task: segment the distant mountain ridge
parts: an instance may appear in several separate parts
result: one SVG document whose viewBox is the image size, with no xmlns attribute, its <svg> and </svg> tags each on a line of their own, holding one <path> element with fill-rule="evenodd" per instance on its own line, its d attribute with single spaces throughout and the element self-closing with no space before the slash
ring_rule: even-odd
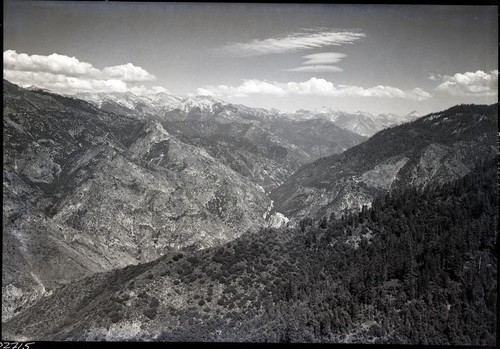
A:
<svg viewBox="0 0 500 349">
<path fill-rule="evenodd" d="M 403 123 L 412 121 L 422 116 L 419 112 L 413 111 L 406 115 L 401 116 L 394 114 L 383 114 L 375 115 L 368 113 L 359 111 L 355 113 L 349 113 L 329 108 L 325 108 L 320 111 L 299 110 L 289 116 L 298 120 L 323 119 L 328 120 L 334 123 L 338 126 L 345 129 L 358 134 L 369 137 L 385 128 Z"/>
<path fill-rule="evenodd" d="M 181 111 L 187 114 L 192 113 L 200 113 L 204 115 L 216 116 L 220 114 L 228 117 L 234 117 L 238 114 L 251 115 L 253 119 L 278 120 L 282 118 L 287 118 L 298 121 L 317 119 L 327 120 L 341 128 L 363 136 L 368 137 L 385 128 L 402 123 L 412 121 L 423 115 L 415 111 L 406 115 L 386 114 L 375 115 L 359 111 L 355 113 L 350 113 L 329 108 L 325 108 L 321 110 L 298 110 L 294 113 L 284 113 L 274 109 L 252 108 L 239 104 L 228 103 L 211 96 L 191 96 L 183 98 L 164 93 L 144 95 L 136 95 L 130 92 L 124 93 L 80 93 L 75 96 L 90 102 L 105 110 L 114 111 L 120 110 L 124 112 L 123 107 L 129 109 L 129 113 L 149 116 L 163 114 L 170 111 Z"/>
<path fill-rule="evenodd" d="M 128 93 L 118 93 L 78 94 L 77 97 L 87 100 L 102 110 L 130 116 L 141 120 L 145 119 L 157 121 L 170 133 L 175 135 L 187 143 L 205 148 L 210 154 L 234 170 L 254 181 L 268 192 L 275 188 L 302 165 L 323 156 L 339 153 L 365 140 L 366 137 L 342 128 L 327 120 L 297 120 L 275 110 L 248 107 L 238 104 L 231 104 L 210 96 L 194 96 L 181 98 L 161 93 L 152 95 L 140 96 Z"/>
<path fill-rule="evenodd" d="M 497 154 L 496 141 L 498 104 L 488 106 L 462 105 L 454 107 L 442 112 L 430 114 L 415 121 L 383 130 L 361 144 L 351 148 L 341 154 L 322 158 L 299 169 L 296 173 L 269 195 L 274 202 L 273 212 L 280 212 L 289 218 L 300 219 L 309 216 L 317 219 L 332 214 L 340 216 L 344 210 L 360 209 L 364 205 L 370 205 L 374 198 L 396 188 L 409 187 L 425 188 L 429 183 L 442 183 L 464 176 L 473 168 L 479 159 L 491 157 Z"/>
</svg>

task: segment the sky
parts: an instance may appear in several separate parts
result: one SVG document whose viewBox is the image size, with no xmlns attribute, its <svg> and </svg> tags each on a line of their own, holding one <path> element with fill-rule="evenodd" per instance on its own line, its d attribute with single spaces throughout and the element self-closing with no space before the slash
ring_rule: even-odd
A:
<svg viewBox="0 0 500 349">
<path fill-rule="evenodd" d="M 347 5 L 315 4 L 144 3 L 8 1 L 4 1 L 4 79 L 23 86 L 33 85 L 60 93 L 129 91 L 138 94 L 165 92 L 180 96 L 209 95 L 229 102 L 290 112 L 300 109 L 315 110 L 330 108 L 349 112 L 392 113 L 403 115 L 415 110 L 424 114 L 441 110 L 462 103 L 489 104 L 498 102 L 498 6 Z"/>
</svg>

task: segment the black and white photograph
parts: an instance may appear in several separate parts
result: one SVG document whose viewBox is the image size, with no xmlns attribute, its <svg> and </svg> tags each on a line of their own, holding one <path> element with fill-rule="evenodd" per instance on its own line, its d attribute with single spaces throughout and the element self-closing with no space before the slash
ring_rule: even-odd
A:
<svg viewBox="0 0 500 349">
<path fill-rule="evenodd" d="M 36 349 L 37 342 L 61 344 L 125 342 L 212 343 L 305 343 L 404 345 L 460 345 L 493 347 L 497 346 L 498 170 L 498 5 L 461 5 L 284 3 L 21 1 L 3 1 L 3 191 L 1 348 Z"/>
</svg>

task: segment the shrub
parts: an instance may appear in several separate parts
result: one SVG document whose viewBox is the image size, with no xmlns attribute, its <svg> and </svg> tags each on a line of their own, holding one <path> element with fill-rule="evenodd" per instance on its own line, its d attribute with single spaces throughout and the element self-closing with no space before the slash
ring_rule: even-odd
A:
<svg viewBox="0 0 500 349">
<path fill-rule="evenodd" d="M 143 313 L 146 317 L 152 320 L 155 319 L 155 318 L 157 314 L 157 308 L 147 308 Z"/>
<path fill-rule="evenodd" d="M 155 297 L 153 297 L 150 302 L 150 307 L 153 308 L 157 308 L 160 304 L 159 300 Z"/>
<path fill-rule="evenodd" d="M 203 306 L 205 303 L 205 302 L 202 298 L 198 303 L 199 306 Z"/>
<path fill-rule="evenodd" d="M 121 312 L 117 311 L 114 311 L 110 313 L 110 319 L 112 323 L 116 323 L 120 321 L 123 317 L 123 314 Z"/>
<path fill-rule="evenodd" d="M 183 254 L 181 253 L 179 253 L 173 257 L 174 262 L 175 261 L 178 261 L 179 259 L 183 258 Z"/>
</svg>

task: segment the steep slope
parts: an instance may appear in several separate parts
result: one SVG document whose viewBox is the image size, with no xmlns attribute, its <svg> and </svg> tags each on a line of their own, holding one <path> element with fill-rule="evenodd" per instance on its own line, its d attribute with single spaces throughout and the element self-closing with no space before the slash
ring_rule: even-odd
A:
<svg viewBox="0 0 500 349">
<path fill-rule="evenodd" d="M 461 105 L 439 113 L 431 114 L 412 122 L 381 131 L 365 142 L 346 151 L 341 154 L 323 158 L 304 166 L 270 195 L 274 202 L 274 212 L 279 212 L 290 218 L 297 220 L 307 216 L 318 218 L 332 214 L 339 216 L 345 210 L 359 209 L 364 205 L 370 205 L 374 198 L 396 188 L 415 187 L 420 189 L 424 188 L 430 183 L 443 183 L 460 177 L 466 174 L 474 167 L 478 160 L 496 155 L 497 105 L 485 106 Z"/>
<path fill-rule="evenodd" d="M 314 120 L 296 121 L 276 111 L 249 107 L 233 104 L 208 96 L 198 96 L 182 98 L 161 94 L 146 96 L 137 96 L 130 93 L 116 94 L 81 94 L 77 97 L 88 100 L 101 109 L 125 114 L 141 119 L 150 119 L 161 123 L 166 130 L 186 143 L 205 148 L 210 155 L 262 187 L 268 192 L 277 187 L 302 165 L 323 156 L 338 153 L 365 140 L 365 137 L 338 127 L 332 122 L 325 120 Z"/>
<path fill-rule="evenodd" d="M 160 124 L 102 111 L 84 101 L 68 98 L 42 91 L 28 91 L 4 81 L 4 255 L 3 294 L 4 298 L 3 319 L 9 318 L 20 305 L 29 303 L 59 282 L 66 282 L 90 273 L 155 259 L 172 247 L 207 247 L 230 240 L 249 229 L 255 229 L 264 224 L 264 215 L 271 202 L 260 187 L 210 156 L 204 149 L 184 143 L 164 130 Z"/>
<path fill-rule="evenodd" d="M 317 226 L 303 224 L 300 228 L 284 230 L 265 229 L 256 234 L 246 234 L 220 247 L 187 253 L 171 251 L 155 261 L 95 275 L 64 286 L 4 325 L 2 336 L 10 340 L 120 340 L 326 342 L 455 345 L 495 345 L 496 264 L 498 248 L 495 241 L 498 218 L 496 160 L 484 162 L 465 178 L 440 186 L 430 186 L 424 194 L 414 189 L 394 193 L 375 203 L 374 207 L 342 220 L 324 220 Z"/>
</svg>

